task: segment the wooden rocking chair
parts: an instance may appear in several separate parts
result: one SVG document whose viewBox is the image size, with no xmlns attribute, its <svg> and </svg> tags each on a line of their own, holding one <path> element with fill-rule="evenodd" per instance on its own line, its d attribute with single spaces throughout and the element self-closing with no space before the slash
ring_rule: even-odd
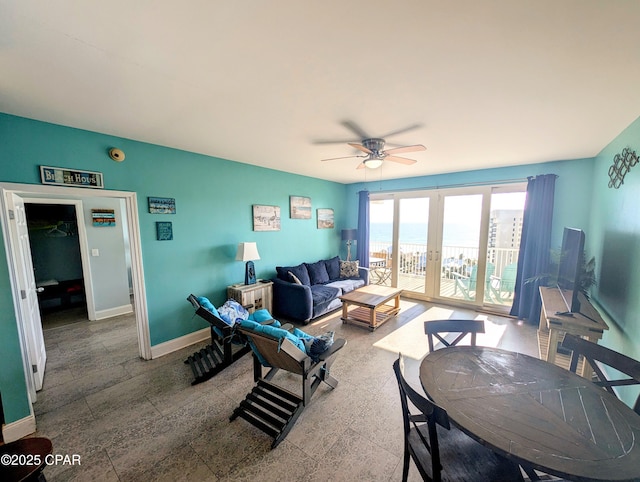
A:
<svg viewBox="0 0 640 482">
<path fill-rule="evenodd" d="M 234 411 L 230 418 L 231 422 L 239 416 L 274 438 L 271 448 L 276 447 L 287 435 L 304 409 L 310 402 L 313 394 L 322 381 L 334 389 L 339 382 L 330 373 L 330 368 L 338 351 L 346 344 L 346 340 L 338 339 L 315 361 L 287 338 L 278 338 L 269 334 L 257 332 L 241 327 L 236 329 L 248 339 L 254 350 L 253 356 L 254 364 L 254 380 L 256 384 L 252 390 Z M 301 395 L 290 391 L 270 381 L 279 369 L 300 375 L 302 380 L 302 388 Z M 263 374 L 263 367 L 268 368 L 267 372 Z"/>
<path fill-rule="evenodd" d="M 195 378 L 191 385 L 195 385 L 208 380 L 246 354 L 251 351 L 251 347 L 237 337 L 233 327 L 204 307 L 195 295 L 190 294 L 187 300 L 197 309 L 195 313 L 211 325 L 211 343 L 187 358 L 184 363 L 190 365 Z"/>
</svg>

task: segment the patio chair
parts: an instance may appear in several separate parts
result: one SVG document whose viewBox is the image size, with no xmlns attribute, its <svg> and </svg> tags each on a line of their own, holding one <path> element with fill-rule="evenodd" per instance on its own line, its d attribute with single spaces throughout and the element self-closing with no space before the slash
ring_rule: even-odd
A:
<svg viewBox="0 0 640 482">
<path fill-rule="evenodd" d="M 454 294 L 457 294 L 459 288 L 465 300 L 474 301 L 477 284 L 477 265 L 473 265 L 469 277 L 456 272 L 451 272 L 455 279 Z M 491 301 L 490 293 L 491 289 L 491 279 L 495 272 L 495 265 L 492 263 L 487 263 L 485 277 L 486 280 L 485 285 L 485 293 L 484 291 L 485 300 Z"/>
<path fill-rule="evenodd" d="M 392 260 L 389 253 L 385 250 L 380 252 L 372 252 L 370 258 L 370 265 L 369 267 L 372 283 L 380 285 L 385 285 L 387 281 L 391 278 L 392 270 Z M 371 262 L 371 259 L 379 261 Z"/>
<path fill-rule="evenodd" d="M 233 326 L 219 317 L 216 309 L 210 303 L 208 299 L 190 294 L 187 299 L 195 309 L 195 313 L 210 324 L 211 334 L 211 343 L 187 358 L 184 363 L 189 364 L 194 375 L 194 380 L 190 385 L 195 385 L 208 380 L 249 352 L 251 348 L 235 333 Z"/>
<path fill-rule="evenodd" d="M 231 422 L 239 416 L 274 438 L 271 448 L 276 447 L 287 435 L 306 406 L 310 404 L 312 395 L 323 381 L 333 389 L 339 382 L 329 372 L 338 351 L 346 345 L 346 339 L 336 339 L 328 349 L 316 356 L 307 354 L 304 342 L 315 338 L 297 329 L 289 331 L 284 328 L 261 327 L 249 322 L 241 322 L 237 330 L 248 339 L 253 351 L 254 380 L 257 384 L 234 411 L 230 418 Z M 299 393 L 295 393 L 271 381 L 279 369 L 301 376 L 301 389 Z M 267 369 L 265 374 L 263 368 Z"/>
<path fill-rule="evenodd" d="M 500 277 L 496 276 L 490 276 L 490 289 L 492 293 L 497 301 L 502 301 L 506 298 L 510 298 L 513 296 L 516 282 L 517 268 L 517 263 L 513 263 L 504 267 Z"/>
<path fill-rule="evenodd" d="M 470 480 L 478 482 L 485 481 L 522 481 L 523 477 L 517 464 L 497 454 L 474 440 L 463 432 L 451 426 L 447 411 L 414 390 L 407 382 L 403 373 L 403 358 L 401 354 L 392 366 L 398 383 L 402 409 L 404 433 L 403 482 L 407 480 L 410 460 L 413 460 L 423 480 L 430 481 L 439 481 L 444 480 L 455 481 Z M 409 409 L 409 401 L 418 411 Z"/>
<path fill-rule="evenodd" d="M 602 387 L 619 398 L 613 387 L 620 386 L 626 386 L 640 384 L 640 362 L 615 351 L 571 334 L 565 334 L 562 347 L 572 351 L 570 370 L 576 372 L 580 355 L 590 364 L 597 379 L 592 382 Z M 634 403 L 633 410 L 640 415 L 640 394 Z M 610 367 L 617 371 L 629 377 L 629 378 L 614 373 L 605 367 Z M 589 373 L 589 378 L 594 374 Z M 605 371 L 609 373 L 608 377 Z"/>
<path fill-rule="evenodd" d="M 435 337 L 446 347 L 457 345 L 463 339 L 469 334 L 471 335 L 471 346 L 476 346 L 476 334 L 485 332 L 484 320 L 452 319 L 443 320 L 425 321 L 424 326 L 425 333 L 428 337 L 429 352 L 434 352 L 434 344 L 433 337 Z M 447 337 L 440 334 L 442 333 L 451 334 L 452 336 Z"/>
</svg>

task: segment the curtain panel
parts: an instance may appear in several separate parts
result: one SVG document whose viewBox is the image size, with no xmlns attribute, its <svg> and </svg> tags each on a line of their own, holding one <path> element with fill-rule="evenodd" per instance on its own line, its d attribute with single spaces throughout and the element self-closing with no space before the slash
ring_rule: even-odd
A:
<svg viewBox="0 0 640 482">
<path fill-rule="evenodd" d="M 369 267 L 369 241 L 370 219 L 370 214 L 369 191 L 365 191 L 358 192 L 359 198 L 358 223 L 357 246 L 357 260 L 359 260 L 359 266 L 365 267 Z"/>
<path fill-rule="evenodd" d="M 544 277 L 549 274 L 550 262 L 550 246 L 556 174 L 548 174 L 528 178 L 527 193 L 523 218 L 522 234 L 518 262 L 517 274 L 514 293 L 514 300 L 510 314 L 533 324 L 538 324 L 541 306 L 539 287 L 545 283 Z"/>
</svg>

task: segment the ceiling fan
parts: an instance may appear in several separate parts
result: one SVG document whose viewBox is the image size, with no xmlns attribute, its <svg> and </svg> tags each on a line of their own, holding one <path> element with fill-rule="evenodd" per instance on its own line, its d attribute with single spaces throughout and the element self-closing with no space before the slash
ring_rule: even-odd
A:
<svg viewBox="0 0 640 482">
<path fill-rule="evenodd" d="M 351 158 L 363 158 L 363 160 L 357 167 L 357 169 L 368 168 L 373 169 L 378 168 L 382 165 L 384 161 L 391 161 L 407 165 L 411 165 L 417 162 L 416 160 L 400 157 L 395 154 L 423 151 L 427 148 L 420 144 L 415 145 L 395 147 L 390 149 L 384 149 L 386 141 L 382 138 L 370 137 L 356 125 L 352 122 L 346 121 L 342 124 L 355 132 L 362 137 L 361 143 L 351 142 L 345 142 L 350 146 L 363 152 L 366 155 L 356 155 L 325 159 L 321 162 Z M 387 135 L 392 135 L 419 127 L 419 125 L 414 125 Z M 318 141 L 318 143 L 333 143 L 336 141 Z"/>
</svg>

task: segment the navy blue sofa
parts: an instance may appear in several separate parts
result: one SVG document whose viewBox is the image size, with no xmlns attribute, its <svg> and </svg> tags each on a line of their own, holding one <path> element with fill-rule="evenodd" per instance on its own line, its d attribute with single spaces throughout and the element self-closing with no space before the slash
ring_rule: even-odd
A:
<svg viewBox="0 0 640 482">
<path fill-rule="evenodd" d="M 276 267 L 277 277 L 273 279 L 273 312 L 278 316 L 305 323 L 324 314 L 341 307 L 342 303 L 339 296 L 368 284 L 368 269 L 358 267 L 356 262 L 345 262 L 336 257 L 330 259 L 320 260 L 314 263 L 302 263 L 296 266 L 282 267 Z"/>
</svg>

